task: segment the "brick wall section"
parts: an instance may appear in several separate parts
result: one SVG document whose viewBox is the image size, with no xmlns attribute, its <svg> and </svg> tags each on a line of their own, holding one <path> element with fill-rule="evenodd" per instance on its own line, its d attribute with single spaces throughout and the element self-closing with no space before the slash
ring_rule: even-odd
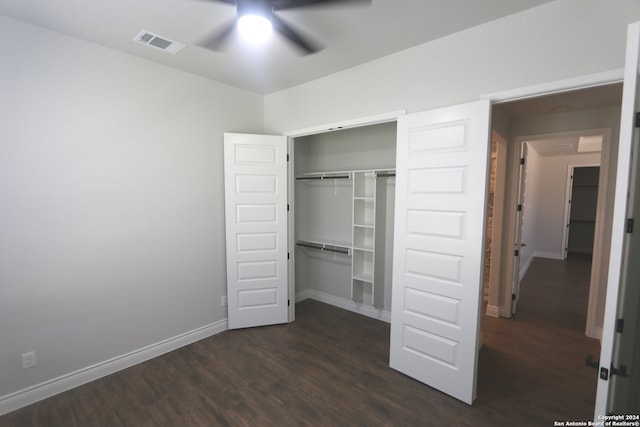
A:
<svg viewBox="0 0 640 427">
<path fill-rule="evenodd" d="M 484 303 L 486 304 L 488 300 L 491 256 L 491 250 L 493 223 L 493 211 L 495 191 L 496 168 L 497 148 L 497 141 L 492 138 L 491 147 L 490 178 L 489 183 L 489 189 L 488 206 L 487 219 L 486 240 L 485 259 L 484 264 L 483 289 Z"/>
</svg>

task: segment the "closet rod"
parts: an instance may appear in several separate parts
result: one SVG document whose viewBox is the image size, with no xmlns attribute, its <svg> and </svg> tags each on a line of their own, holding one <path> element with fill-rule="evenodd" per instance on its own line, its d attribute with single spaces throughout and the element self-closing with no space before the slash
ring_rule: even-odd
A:
<svg viewBox="0 0 640 427">
<path fill-rule="evenodd" d="M 307 247 L 324 251 L 328 251 L 333 252 L 349 255 L 350 252 L 348 248 L 344 248 L 336 247 L 328 245 L 314 243 L 304 242 L 301 241 L 296 243 L 299 246 Z"/>
<path fill-rule="evenodd" d="M 394 177 L 396 176 L 396 172 L 394 171 L 379 171 L 381 172 L 376 172 L 376 177 Z"/>
<path fill-rule="evenodd" d="M 344 174 L 346 175 L 332 175 L 310 176 L 300 176 L 295 178 L 298 180 L 313 180 L 320 179 L 318 180 L 335 179 L 350 179 L 350 175 L 348 174 Z"/>
</svg>

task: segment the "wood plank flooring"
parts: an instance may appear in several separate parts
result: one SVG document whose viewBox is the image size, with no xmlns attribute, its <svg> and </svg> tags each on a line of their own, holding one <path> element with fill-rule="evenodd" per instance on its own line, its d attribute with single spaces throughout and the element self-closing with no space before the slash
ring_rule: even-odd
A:
<svg viewBox="0 0 640 427">
<path fill-rule="evenodd" d="M 552 426 L 554 420 L 588 420 L 592 415 L 595 395 L 596 371 L 583 365 L 586 354 L 599 355 L 599 342 L 583 337 L 588 283 L 588 260 L 577 259 L 566 262 L 536 259 L 524 281 L 519 315 L 512 319 L 483 318 L 484 345 L 480 352 L 478 398 L 473 407 L 462 403 L 388 368 L 389 325 L 309 299 L 297 305 L 297 320 L 291 324 L 225 332 L 117 373 L 0 417 L 0 427 L 151 426 Z"/>
</svg>

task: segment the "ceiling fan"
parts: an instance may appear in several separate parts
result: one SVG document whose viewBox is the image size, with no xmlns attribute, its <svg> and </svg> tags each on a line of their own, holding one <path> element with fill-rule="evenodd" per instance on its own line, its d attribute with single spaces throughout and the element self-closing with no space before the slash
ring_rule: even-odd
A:
<svg viewBox="0 0 640 427">
<path fill-rule="evenodd" d="M 212 50 L 221 50 L 223 44 L 237 29 L 245 39 L 256 44 L 267 39 L 273 30 L 277 32 L 301 51 L 305 55 L 314 53 L 322 49 L 321 45 L 296 30 L 277 16 L 275 12 L 290 9 L 314 6 L 337 6 L 353 4 L 371 4 L 371 0 L 206 0 L 225 3 L 236 6 L 237 16 L 232 21 L 225 24 L 216 32 L 197 43 L 200 46 Z"/>
</svg>

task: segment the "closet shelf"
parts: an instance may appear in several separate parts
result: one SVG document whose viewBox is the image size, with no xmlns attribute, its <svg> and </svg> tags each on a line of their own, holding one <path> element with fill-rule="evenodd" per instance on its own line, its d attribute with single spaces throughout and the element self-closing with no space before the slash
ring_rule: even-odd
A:
<svg viewBox="0 0 640 427">
<path fill-rule="evenodd" d="M 375 171 L 375 176 L 376 178 L 381 177 L 394 177 L 397 175 L 396 174 L 395 170 L 377 170 L 379 171 Z"/>
<path fill-rule="evenodd" d="M 361 171 L 342 171 L 340 172 L 313 172 L 301 174 L 296 176 L 295 180 L 319 180 L 342 179 L 353 179 L 353 173 L 363 172 Z M 374 178 L 395 177 L 396 175 L 395 169 L 381 169 L 379 170 L 373 170 L 369 171 Z"/>
<path fill-rule="evenodd" d="M 372 253 L 374 252 L 374 249 L 371 247 L 358 246 L 354 246 L 353 250 Z"/>
<path fill-rule="evenodd" d="M 362 282 L 372 283 L 373 281 L 373 274 L 371 273 L 362 273 L 358 274 L 355 274 L 352 279 Z"/>
<path fill-rule="evenodd" d="M 350 256 L 351 254 L 351 248 L 347 246 L 337 245 L 327 243 L 312 241 L 302 240 L 298 240 L 295 244 L 302 247 L 306 247 L 319 250 L 324 251 L 334 252 L 344 254 Z"/>
<path fill-rule="evenodd" d="M 375 228 L 374 225 L 370 224 L 354 224 L 354 227 L 370 229 L 374 229 Z"/>
<path fill-rule="evenodd" d="M 351 173 L 347 172 L 325 172 L 323 173 L 310 173 L 296 176 L 296 180 L 321 180 L 342 179 L 351 179 Z"/>
</svg>

